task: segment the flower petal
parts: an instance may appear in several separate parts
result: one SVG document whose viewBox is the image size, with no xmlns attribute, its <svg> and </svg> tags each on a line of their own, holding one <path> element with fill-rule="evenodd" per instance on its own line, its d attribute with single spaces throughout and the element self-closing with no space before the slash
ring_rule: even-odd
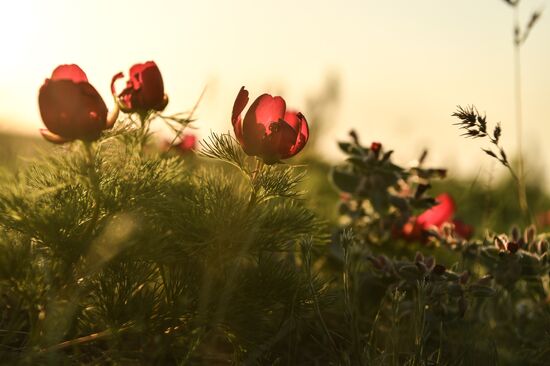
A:
<svg viewBox="0 0 550 366">
<path fill-rule="evenodd" d="M 269 126 L 272 122 L 276 122 L 284 118 L 286 107 L 284 99 L 278 96 L 274 97 L 268 94 L 263 94 L 256 99 L 247 112 L 244 120 L 243 127 L 246 131 L 247 124 L 261 124 L 264 126 L 266 134 L 269 130 Z"/>
<path fill-rule="evenodd" d="M 52 73 L 51 80 L 70 80 L 76 83 L 81 82 L 88 82 L 87 76 L 83 70 L 78 66 L 74 64 L 69 64 L 67 65 L 61 65 L 56 68 Z"/>
<path fill-rule="evenodd" d="M 180 144 L 179 142 L 179 147 L 182 152 L 187 152 L 192 151 L 196 149 L 196 145 L 197 139 L 195 135 L 191 134 L 187 134 L 182 137 Z"/>
<path fill-rule="evenodd" d="M 254 101 L 248 110 L 245 116 L 242 124 L 243 148 L 246 154 L 252 156 L 261 156 L 264 149 L 264 138 L 270 131 L 270 125 L 282 119 L 285 113 L 286 105 L 285 101 L 280 97 L 273 97 L 268 94 L 263 94 Z"/>
<path fill-rule="evenodd" d="M 266 95 L 261 97 L 260 101 L 255 111 L 256 118 L 257 122 L 261 123 L 268 128 L 270 124 L 284 118 L 286 108 L 286 104 L 283 98 L 279 97 L 280 96 L 272 97 L 270 95 Z"/>
<path fill-rule="evenodd" d="M 115 82 L 119 79 L 123 78 L 124 76 L 125 75 L 121 72 L 120 72 L 116 74 L 112 77 L 111 86 L 111 91 L 112 95 L 116 97 L 117 93 L 116 94 Z"/>
<path fill-rule="evenodd" d="M 291 151 L 294 146 L 295 145 L 298 133 L 287 123 L 282 119 L 278 121 L 270 124 L 270 133 L 264 138 L 262 152 L 262 157 L 266 164 L 272 164 L 277 162 L 282 158 L 292 156 Z"/>
<path fill-rule="evenodd" d="M 303 149 L 308 140 L 309 136 L 309 129 L 307 121 L 301 112 L 289 111 L 285 112 L 285 121 L 297 132 L 296 141 L 287 155 L 282 156 L 283 160 L 284 159 L 291 157 L 295 155 Z"/>
<path fill-rule="evenodd" d="M 237 139 L 242 145 L 244 141 L 243 140 L 242 125 L 241 114 L 244 109 L 248 103 L 249 99 L 249 94 L 243 85 L 240 90 L 236 98 L 233 106 L 232 115 L 232 119 L 231 119 L 235 134 Z"/>
<path fill-rule="evenodd" d="M 55 144 L 62 144 L 67 142 L 70 141 L 58 135 L 53 133 L 47 129 L 40 129 L 39 131 L 43 137 L 46 140 Z"/>
<path fill-rule="evenodd" d="M 454 214 L 455 208 L 455 204 L 452 198 L 449 194 L 445 193 L 437 196 L 436 199 L 439 203 L 418 216 L 416 223 L 425 230 L 431 226 L 440 227 L 443 223 L 451 221 Z"/>
</svg>

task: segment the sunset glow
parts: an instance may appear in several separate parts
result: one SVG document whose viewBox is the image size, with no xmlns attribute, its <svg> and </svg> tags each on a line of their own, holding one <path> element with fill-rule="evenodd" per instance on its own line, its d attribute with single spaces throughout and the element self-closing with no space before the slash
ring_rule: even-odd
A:
<svg viewBox="0 0 550 366">
<path fill-rule="evenodd" d="M 448 152 L 448 145 L 458 141 L 454 131 L 447 126 L 456 104 L 477 104 L 495 121 L 501 121 L 510 133 L 504 136 L 505 145 L 515 146 L 513 96 L 511 10 L 496 1 L 471 0 L 458 2 L 426 1 L 347 1 L 335 8 L 331 2 L 281 0 L 276 3 L 260 3 L 253 1 L 159 1 L 153 7 L 149 1 L 100 1 L 87 2 L 22 0 L 17 2 L 2 2 L 0 9 L 4 19 L 0 24 L 3 52 L 0 62 L 0 130 L 37 134 L 41 125 L 36 100 L 38 87 L 57 64 L 79 63 L 110 107 L 109 84 L 111 76 L 135 63 L 154 59 L 166 77 L 166 90 L 170 97 L 169 112 L 191 109 L 205 85 L 208 89 L 197 113 L 197 127 L 201 133 L 226 127 L 233 98 L 244 83 L 251 91 L 267 88 L 274 93 L 283 91 L 296 106 L 320 89 L 329 73 L 336 74 L 341 85 L 341 97 L 334 123 L 341 137 L 353 126 L 374 138 L 404 147 L 405 151 L 419 151 L 430 144 L 438 163 L 447 163 L 472 173 L 479 169 L 467 164 L 469 155 L 460 157 Z M 550 155 L 549 145 L 543 142 L 540 130 L 550 120 L 550 49 L 545 45 L 550 36 L 550 24 L 545 15 L 523 49 L 525 143 L 531 150 L 527 154 Z M 337 152 L 332 135 L 321 138 L 328 151 Z M 544 5 L 544 1 L 527 1 L 526 8 Z M 422 131 L 428 127 L 435 132 L 429 136 Z"/>
</svg>

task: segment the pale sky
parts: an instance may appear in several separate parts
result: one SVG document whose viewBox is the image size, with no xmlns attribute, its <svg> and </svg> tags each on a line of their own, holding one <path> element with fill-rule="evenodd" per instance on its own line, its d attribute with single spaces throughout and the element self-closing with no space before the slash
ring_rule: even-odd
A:
<svg viewBox="0 0 550 366">
<path fill-rule="evenodd" d="M 349 128 L 355 127 L 366 141 L 376 140 L 397 151 L 396 160 L 402 164 L 416 158 L 424 147 L 430 147 L 430 163 L 450 166 L 452 176 L 464 173 L 476 174 L 480 168 L 490 169 L 492 163 L 479 149 L 481 143 L 460 138 L 450 116 L 457 104 L 473 104 L 487 113 L 490 122 L 502 122 L 504 133 L 503 144 L 510 156 L 515 152 L 515 140 L 513 82 L 512 9 L 501 0 L 366 0 L 348 1 L 296 0 L 262 1 L 258 0 L 146 1 L 142 0 L 92 1 L 58 0 L 0 0 L 0 37 L 2 48 L 0 63 L 0 131 L 19 131 L 36 134 L 42 125 L 37 104 L 37 90 L 58 64 L 77 63 L 86 72 L 90 81 L 110 105 L 109 85 L 112 75 L 119 71 L 126 71 L 134 63 L 155 60 L 162 72 L 170 102 L 167 113 L 191 109 L 204 86 L 209 88 L 196 114 L 198 133 L 204 137 L 210 131 L 230 130 L 230 112 L 238 89 L 244 84 L 253 98 L 265 92 L 283 95 L 289 107 L 305 109 L 305 98 L 321 88 L 328 73 L 335 72 L 341 80 L 341 101 L 330 133 L 320 138 L 327 156 L 336 156 L 336 138 L 345 138 Z M 523 48 L 524 142 L 536 170 L 550 167 L 550 71 L 550 9 L 546 11 Z M 521 0 L 522 20 L 527 20 L 531 12 L 548 5 L 549 0 Z"/>
</svg>

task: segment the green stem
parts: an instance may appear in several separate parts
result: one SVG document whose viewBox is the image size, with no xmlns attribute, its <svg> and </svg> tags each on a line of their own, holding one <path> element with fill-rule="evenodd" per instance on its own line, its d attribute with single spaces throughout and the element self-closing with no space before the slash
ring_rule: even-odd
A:
<svg viewBox="0 0 550 366">
<path fill-rule="evenodd" d="M 313 281 L 311 270 L 311 252 L 309 248 L 304 254 L 304 268 L 308 277 L 308 286 L 310 291 L 313 298 L 313 303 L 316 314 L 320 322 L 323 332 L 324 332 L 335 355 L 339 354 L 338 348 L 325 321 L 320 308 L 318 296 L 314 286 Z"/>
<path fill-rule="evenodd" d="M 59 351 L 73 346 L 84 344 L 95 341 L 110 337 L 116 333 L 126 332 L 130 327 L 124 327 L 115 332 L 110 329 L 95 333 L 89 335 L 66 341 L 60 343 L 47 348 L 43 349 L 39 352 L 41 354 Z"/>
<path fill-rule="evenodd" d="M 248 211 L 252 209 L 257 202 L 258 198 L 258 188 L 256 184 L 256 181 L 259 173 L 263 167 L 264 163 L 261 159 L 257 159 L 255 168 L 250 177 L 251 189 L 252 189 L 249 202 L 247 209 Z"/>
<path fill-rule="evenodd" d="M 226 277 L 225 286 L 222 292 L 219 296 L 220 300 L 218 303 L 218 310 L 214 318 L 217 321 L 221 321 L 225 315 L 225 310 L 235 286 L 235 282 L 240 266 L 233 266 Z M 258 188 L 256 184 L 257 177 L 263 166 L 263 162 L 259 158 L 256 162 L 256 166 L 250 177 L 251 190 L 250 197 L 246 210 L 244 214 L 248 215 L 258 202 Z M 250 248 L 253 243 L 253 237 L 250 237 L 239 250 L 236 254 L 236 258 L 241 258 Z"/>
<path fill-rule="evenodd" d="M 168 288 L 167 278 L 166 273 L 164 266 L 160 263 L 158 263 L 158 268 L 164 290 L 166 296 L 166 300 L 170 305 L 172 302 L 173 297 L 172 295 Z"/>
<path fill-rule="evenodd" d="M 514 68 L 515 90 L 516 129 L 518 156 L 518 174 L 516 178 L 518 186 L 518 198 L 521 211 L 524 215 L 528 215 L 528 206 L 526 194 L 526 189 L 524 173 L 523 144 L 522 142 L 523 138 L 522 103 L 521 67 L 521 44 L 519 30 L 519 7 L 517 4 L 514 8 Z"/>
<path fill-rule="evenodd" d="M 94 206 L 92 216 L 85 231 L 87 237 L 92 233 L 97 221 L 99 217 L 100 209 L 100 180 L 99 176 L 96 171 L 95 166 L 95 162 L 94 153 L 90 142 L 84 142 L 85 151 L 87 156 L 87 164 L 88 176 L 93 197 L 94 201 Z"/>
<path fill-rule="evenodd" d="M 348 326 L 350 327 L 350 331 L 352 338 L 352 347 L 353 351 L 356 356 L 355 361 L 360 364 L 364 364 L 363 359 L 363 354 L 360 348 L 360 337 L 356 315 L 355 300 L 355 293 L 353 284 L 352 273 L 353 273 L 350 252 L 350 248 L 344 248 L 344 265 L 343 278 L 344 300 L 347 316 Z"/>
<path fill-rule="evenodd" d="M 138 114 L 140 122 L 140 143 L 142 151 L 146 143 L 148 135 L 149 135 L 150 123 L 150 118 L 149 120 L 150 113 L 148 112 L 140 112 Z"/>
</svg>

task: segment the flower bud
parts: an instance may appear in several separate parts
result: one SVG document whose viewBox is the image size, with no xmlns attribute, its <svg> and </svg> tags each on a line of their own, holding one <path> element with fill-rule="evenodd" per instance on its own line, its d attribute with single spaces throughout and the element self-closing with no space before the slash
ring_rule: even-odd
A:
<svg viewBox="0 0 550 366">
<path fill-rule="evenodd" d="M 98 139 L 104 129 L 111 127 L 107 120 L 108 110 L 103 100 L 97 91 L 88 81 L 86 74 L 78 66 L 74 65 L 60 65 L 53 72 L 51 78 L 46 80 L 40 89 L 38 98 L 41 117 L 47 129 L 40 130 L 43 137 L 52 143 L 62 143 L 77 139 L 85 141 L 92 141 Z"/>
</svg>

